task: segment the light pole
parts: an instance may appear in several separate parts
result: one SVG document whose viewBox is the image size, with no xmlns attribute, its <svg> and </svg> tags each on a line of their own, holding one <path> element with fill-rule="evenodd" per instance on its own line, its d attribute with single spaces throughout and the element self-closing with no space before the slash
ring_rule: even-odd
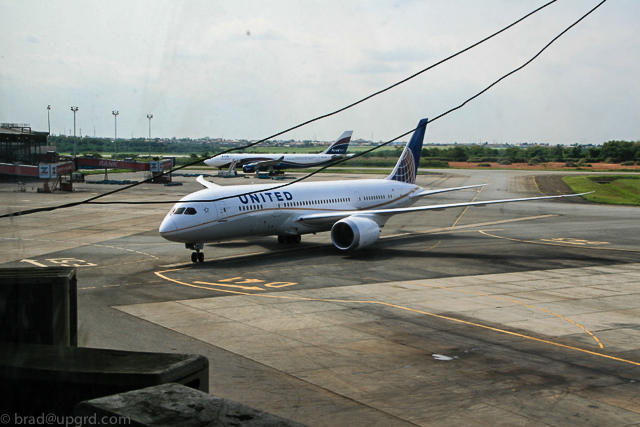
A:
<svg viewBox="0 0 640 427">
<path fill-rule="evenodd" d="M 50 113 L 51 105 L 48 105 L 47 107 L 48 125 L 47 146 L 48 144 L 48 140 L 51 132 L 50 129 Z"/>
<path fill-rule="evenodd" d="M 74 149 L 73 156 L 76 157 L 76 112 L 78 111 L 78 107 L 76 106 L 72 106 L 71 109 L 72 112 L 73 110 L 74 118 Z"/>
<path fill-rule="evenodd" d="M 151 159 L 151 124 L 151 120 L 153 117 L 153 115 L 151 114 L 147 114 L 147 118 L 149 119 L 149 159 Z"/>
<path fill-rule="evenodd" d="M 115 159 L 117 162 L 117 116 L 119 113 L 119 111 L 115 110 L 113 110 L 112 113 L 114 116 L 115 133 L 114 144 Z"/>
</svg>

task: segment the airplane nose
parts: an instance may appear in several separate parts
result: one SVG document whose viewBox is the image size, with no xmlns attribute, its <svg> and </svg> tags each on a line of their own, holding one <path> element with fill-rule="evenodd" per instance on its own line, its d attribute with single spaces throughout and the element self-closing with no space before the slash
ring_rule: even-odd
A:
<svg viewBox="0 0 640 427">
<path fill-rule="evenodd" d="M 165 218 L 161 224 L 159 228 L 159 232 L 162 236 L 165 233 L 169 233 L 177 230 L 177 227 L 174 221 L 170 218 Z"/>
</svg>

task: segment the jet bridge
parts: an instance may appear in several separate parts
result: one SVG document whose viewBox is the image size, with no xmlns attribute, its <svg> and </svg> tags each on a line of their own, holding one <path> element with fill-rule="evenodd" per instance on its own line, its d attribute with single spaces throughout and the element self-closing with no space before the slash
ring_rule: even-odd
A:
<svg viewBox="0 0 640 427">
<path fill-rule="evenodd" d="M 78 169 L 105 169 L 105 177 L 108 169 L 126 169 L 152 172 L 152 183 L 168 183 L 172 181 L 172 173 L 164 174 L 164 171 L 170 170 L 174 165 L 174 159 L 165 159 L 148 162 L 139 162 L 131 160 L 113 160 L 79 157 L 75 159 Z"/>
</svg>

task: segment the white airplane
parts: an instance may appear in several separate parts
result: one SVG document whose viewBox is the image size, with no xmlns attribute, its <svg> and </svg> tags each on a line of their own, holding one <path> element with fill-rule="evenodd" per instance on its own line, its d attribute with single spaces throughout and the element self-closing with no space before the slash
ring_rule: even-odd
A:
<svg viewBox="0 0 640 427">
<path fill-rule="evenodd" d="M 483 186 L 478 185 L 432 190 L 427 190 L 415 184 L 427 119 L 423 119 L 419 123 L 392 172 L 386 179 L 364 179 L 345 181 L 298 182 L 287 185 L 279 184 L 219 186 L 199 176 L 196 180 L 207 188 L 185 196 L 168 213 L 159 227 L 159 234 L 167 240 L 184 243 L 186 248 L 194 251 L 191 258 L 193 262 L 204 262 L 204 255 L 201 251 L 206 243 L 258 236 L 277 235 L 279 243 L 299 243 L 303 234 L 330 231 L 333 244 L 340 250 L 351 250 L 363 248 L 376 242 L 381 234 L 381 229 L 391 216 L 404 213 L 503 203 L 577 196 L 581 194 L 524 198 L 410 207 L 421 197 L 434 194 Z"/>
<path fill-rule="evenodd" d="M 274 169 L 287 169 L 304 168 L 320 166 L 328 164 L 352 155 L 346 154 L 350 141 L 352 135 L 352 131 L 346 131 L 324 151 L 318 154 L 244 154 L 240 153 L 228 154 L 223 154 L 204 160 L 206 165 L 221 168 L 219 169 L 240 166 L 245 173 L 251 173 L 259 170 Z"/>
</svg>

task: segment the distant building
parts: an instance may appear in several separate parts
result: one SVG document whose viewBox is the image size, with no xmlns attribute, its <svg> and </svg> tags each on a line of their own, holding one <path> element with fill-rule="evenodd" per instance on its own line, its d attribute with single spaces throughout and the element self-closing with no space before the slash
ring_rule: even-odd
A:
<svg viewBox="0 0 640 427">
<path fill-rule="evenodd" d="M 26 165 L 36 165 L 43 161 L 51 147 L 47 147 L 47 140 L 48 132 L 44 132 L 32 131 L 29 124 L 0 123 L 0 163 L 20 163 Z"/>
</svg>

